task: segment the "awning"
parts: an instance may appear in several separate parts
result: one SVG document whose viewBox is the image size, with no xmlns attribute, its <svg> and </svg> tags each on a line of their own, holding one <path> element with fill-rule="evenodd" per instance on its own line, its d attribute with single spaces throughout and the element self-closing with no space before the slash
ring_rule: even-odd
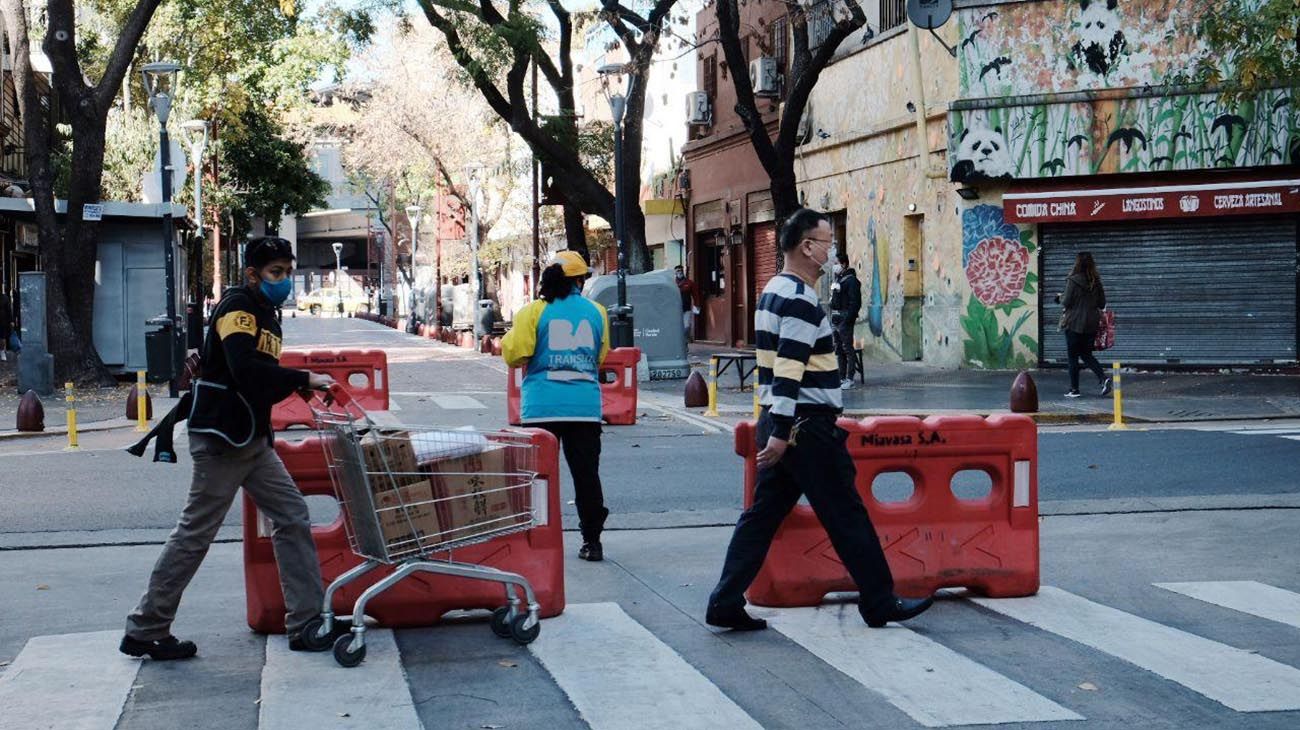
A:
<svg viewBox="0 0 1300 730">
<path fill-rule="evenodd" d="M 1142 187 L 1081 189 L 1048 191 L 1023 189 L 1009 191 L 1003 199 L 1005 221 L 1013 223 L 1077 223 L 1150 219 L 1289 213 L 1300 213 L 1300 179 L 1267 179 L 1179 185 L 1150 185 Z"/>
</svg>

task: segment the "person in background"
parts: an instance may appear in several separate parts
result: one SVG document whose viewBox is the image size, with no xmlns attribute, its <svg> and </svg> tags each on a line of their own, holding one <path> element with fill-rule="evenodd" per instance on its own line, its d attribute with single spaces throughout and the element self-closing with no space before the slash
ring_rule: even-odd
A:
<svg viewBox="0 0 1300 730">
<path fill-rule="evenodd" d="M 7 354 L 10 336 L 13 331 L 14 324 L 9 302 L 10 300 L 8 293 L 0 289 L 0 361 L 4 361 L 8 359 Z"/>
<path fill-rule="evenodd" d="M 852 389 L 856 361 L 853 340 L 855 324 L 861 310 L 861 285 L 854 270 L 850 267 L 847 253 L 840 251 L 833 266 L 834 283 L 831 288 L 831 305 L 834 341 L 842 389 Z"/>
<path fill-rule="evenodd" d="M 803 207 L 788 218 L 778 234 L 785 262 L 783 271 L 765 285 L 755 314 L 756 354 L 761 412 L 757 428 L 757 481 L 752 505 L 740 516 L 726 554 L 721 576 L 706 605 L 707 624 L 739 631 L 766 629 L 766 622 L 745 611 L 745 592 L 759 572 L 778 528 L 804 495 L 829 535 L 834 550 L 859 588 L 859 614 L 872 629 L 915 617 L 930 607 L 933 598 L 909 599 L 894 595 L 892 575 L 878 536 L 855 485 L 856 469 L 846 443 L 848 432 L 835 425 L 843 409 L 830 323 L 816 293 L 816 282 L 836 257 L 831 224 L 825 215 Z"/>
<path fill-rule="evenodd" d="M 694 282 L 686 276 L 683 266 L 679 265 L 674 268 L 676 282 L 681 296 L 682 321 L 687 343 L 693 340 L 693 332 L 694 318 L 699 312 L 699 301 L 698 290 Z"/>
<path fill-rule="evenodd" d="M 170 631 L 182 594 L 204 559 L 241 485 L 273 525 L 272 541 L 287 610 L 286 625 L 291 651 L 314 650 L 301 636 L 306 623 L 320 614 L 325 593 L 306 502 L 273 446 L 272 406 L 297 391 L 328 389 L 333 382 L 331 376 L 278 366 L 283 338 L 276 312 L 292 291 L 293 246 L 285 239 L 269 237 L 252 240 L 245 248 L 244 285 L 227 290 L 213 312 L 202 350 L 200 377 L 182 402 L 190 404 L 183 414 L 169 414 L 171 424 L 181 415 L 187 416 L 194 471 L 188 501 L 150 575 L 146 591 L 128 618 L 119 651 L 130 656 L 164 660 L 186 659 L 197 655 L 195 642 L 178 640 Z M 336 620 L 332 632 L 339 636 L 350 631 L 350 622 Z"/>
<path fill-rule="evenodd" d="M 601 448 L 602 399 L 599 382 L 599 368 L 609 351 L 609 322 L 605 307 L 582 296 L 582 285 L 591 273 L 586 261 L 576 251 L 560 251 L 540 276 L 539 299 L 520 309 L 502 343 L 502 356 L 508 365 L 526 370 L 521 389 L 521 423 L 550 431 L 560 442 L 574 482 L 575 499 L 583 542 L 578 558 L 594 562 L 604 560 L 601 536 L 609 511 L 605 506 L 599 472 Z"/>
<path fill-rule="evenodd" d="M 1079 252 L 1076 257 L 1076 262 L 1067 280 L 1063 296 L 1058 293 L 1056 300 L 1064 309 L 1059 326 L 1065 333 L 1069 363 L 1070 390 L 1065 394 L 1068 399 L 1082 397 L 1079 388 L 1080 360 L 1098 377 L 1101 395 L 1109 395 L 1113 385 L 1093 353 L 1094 341 L 1100 324 L 1101 312 L 1106 306 L 1105 291 L 1093 257 L 1089 252 Z"/>
</svg>

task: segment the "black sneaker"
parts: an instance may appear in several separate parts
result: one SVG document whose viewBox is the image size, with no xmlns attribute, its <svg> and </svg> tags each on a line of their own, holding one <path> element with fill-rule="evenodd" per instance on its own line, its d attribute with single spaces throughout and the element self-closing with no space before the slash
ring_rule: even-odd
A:
<svg viewBox="0 0 1300 730">
<path fill-rule="evenodd" d="M 712 626 L 730 629 L 736 631 L 753 631 L 766 629 L 768 623 L 763 619 L 757 618 L 750 615 L 742 608 L 738 608 L 731 610 L 723 610 L 711 608 L 706 611 L 706 623 Z"/>
<path fill-rule="evenodd" d="M 1081 397 L 1081 393 L 1077 390 L 1072 389 L 1065 394 L 1065 398 L 1077 398 Z"/>
<path fill-rule="evenodd" d="M 603 560 L 603 548 L 600 542 L 586 542 L 580 549 L 578 555 L 580 559 L 592 562 L 599 562 Z"/>
<path fill-rule="evenodd" d="M 193 658 L 197 653 L 197 648 L 194 642 L 188 641 L 180 641 L 172 635 L 160 640 L 146 641 L 135 639 L 129 636 L 124 636 L 119 647 L 120 652 L 129 656 L 136 657 L 147 656 L 156 661 L 164 661 Z"/>
<path fill-rule="evenodd" d="M 1113 389 L 1112 378 L 1108 377 L 1102 380 L 1100 394 L 1103 396 L 1111 394 Z"/>
</svg>

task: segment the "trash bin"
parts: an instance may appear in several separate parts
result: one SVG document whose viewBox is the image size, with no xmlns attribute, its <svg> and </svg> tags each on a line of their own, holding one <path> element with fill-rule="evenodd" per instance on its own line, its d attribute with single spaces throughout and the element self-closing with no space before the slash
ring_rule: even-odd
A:
<svg viewBox="0 0 1300 730">
<path fill-rule="evenodd" d="M 164 325 L 156 329 L 145 333 L 146 349 L 147 381 L 155 383 L 169 382 L 175 374 L 172 354 L 171 329 Z M 157 324 L 155 320 L 150 320 L 148 324 Z"/>
<path fill-rule="evenodd" d="M 478 299 L 477 315 L 475 319 L 475 335 L 479 336 L 492 333 L 495 320 L 495 312 L 493 300 L 489 299 Z"/>
</svg>

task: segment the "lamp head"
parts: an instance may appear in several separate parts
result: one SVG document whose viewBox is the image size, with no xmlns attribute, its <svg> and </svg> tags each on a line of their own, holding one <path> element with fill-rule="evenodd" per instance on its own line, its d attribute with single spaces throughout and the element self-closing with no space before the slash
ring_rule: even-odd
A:
<svg viewBox="0 0 1300 730">
<path fill-rule="evenodd" d="M 198 119 L 194 119 L 185 122 L 180 126 L 191 148 L 197 148 L 200 155 L 205 148 L 209 138 L 210 122 L 206 120 Z"/>
<path fill-rule="evenodd" d="M 337 257 L 340 255 L 344 245 L 340 242 L 334 242 L 332 245 L 332 249 Z"/>
<path fill-rule="evenodd" d="M 413 204 L 407 206 L 405 209 L 409 220 L 413 222 L 417 221 L 422 212 L 421 206 Z"/>
<path fill-rule="evenodd" d="M 162 124 L 166 125 L 174 96 L 176 77 L 181 68 L 178 63 L 167 61 L 146 64 L 141 69 L 142 80 L 151 105 Z"/>
</svg>

